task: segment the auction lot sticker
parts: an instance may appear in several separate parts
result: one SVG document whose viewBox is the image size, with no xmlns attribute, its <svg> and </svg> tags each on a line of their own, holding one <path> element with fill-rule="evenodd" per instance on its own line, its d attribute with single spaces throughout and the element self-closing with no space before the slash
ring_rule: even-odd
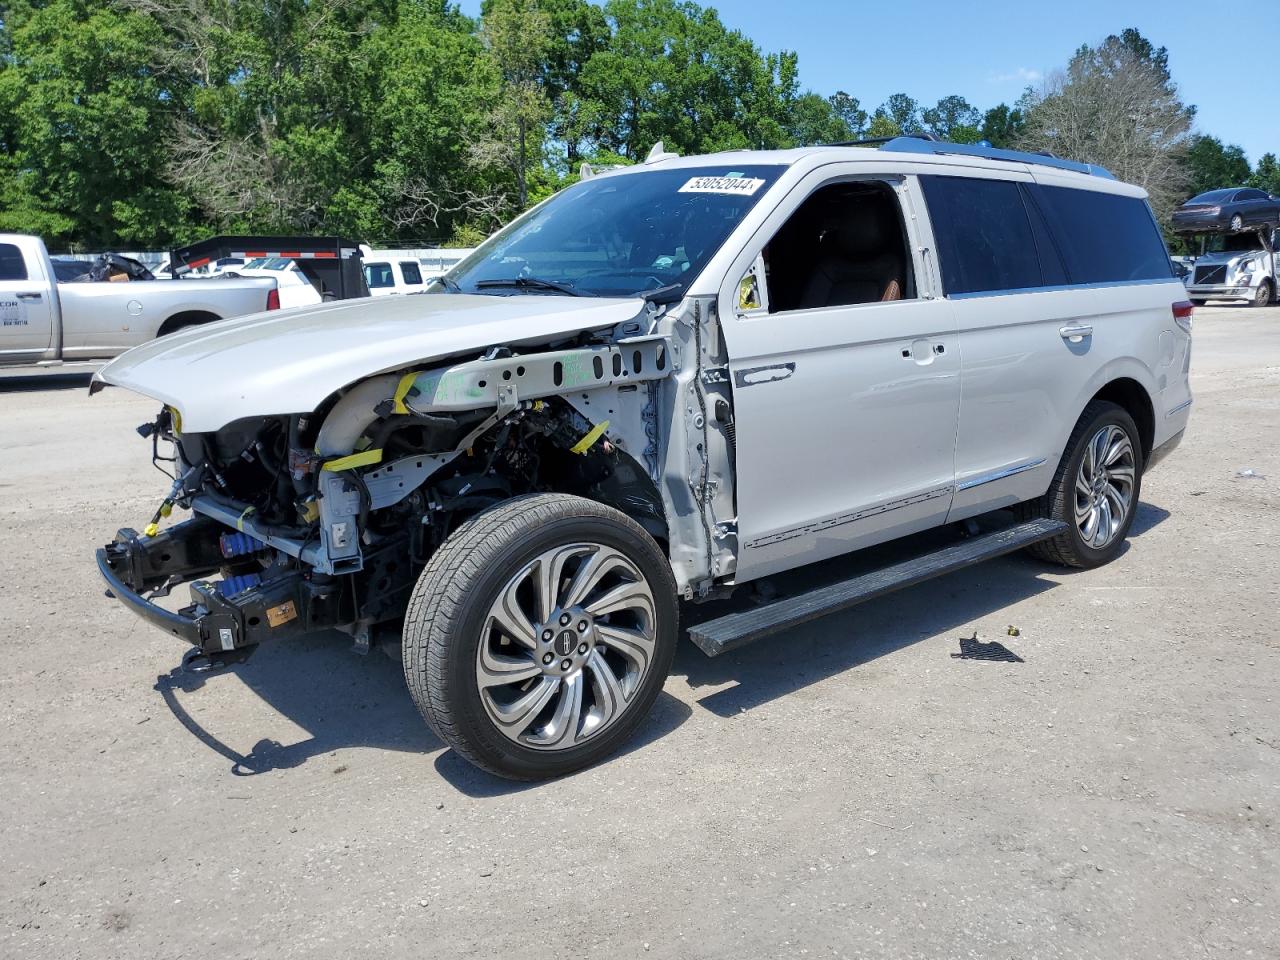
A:
<svg viewBox="0 0 1280 960">
<path fill-rule="evenodd" d="M 726 195 L 751 196 L 765 183 L 763 179 L 728 176 L 700 176 L 691 178 L 677 191 L 684 193 L 705 193 Z"/>
</svg>

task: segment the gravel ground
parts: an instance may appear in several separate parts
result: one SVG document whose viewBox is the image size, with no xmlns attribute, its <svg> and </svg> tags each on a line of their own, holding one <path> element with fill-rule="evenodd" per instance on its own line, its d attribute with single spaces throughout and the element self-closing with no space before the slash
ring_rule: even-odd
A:
<svg viewBox="0 0 1280 960">
<path fill-rule="evenodd" d="M 84 377 L 0 380 L 0 638 L 10 660 L 1 677 L 0 957 L 470 957 L 1070 957 L 1280 957 L 1280 634 L 1275 621 L 1280 577 L 1280 309 L 1205 308 L 1197 314 L 1193 422 L 1184 446 L 1148 477 L 1130 549 L 1109 568 L 1074 574 L 1009 557 L 881 600 L 735 654 L 709 661 L 685 642 L 650 722 L 622 756 L 556 783 L 517 786 L 479 774 L 446 750 L 416 716 L 395 663 L 381 656 L 355 657 L 338 637 L 262 649 L 250 662 L 198 684 L 175 671 L 184 648 L 103 597 L 90 552 L 123 524 L 143 525 L 165 487 L 132 429 L 155 405 L 115 389 L 87 399 Z M 951 657 L 971 634 L 1002 641 L 1026 662 L 982 662 Z"/>
</svg>

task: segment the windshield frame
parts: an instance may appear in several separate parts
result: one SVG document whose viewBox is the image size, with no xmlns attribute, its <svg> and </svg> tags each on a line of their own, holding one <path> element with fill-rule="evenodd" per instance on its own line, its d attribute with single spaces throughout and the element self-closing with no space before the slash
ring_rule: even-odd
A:
<svg viewBox="0 0 1280 960">
<path fill-rule="evenodd" d="M 491 236 L 440 277 L 433 278 L 431 291 L 504 296 L 564 296 L 569 294 L 537 286 L 544 281 L 572 287 L 573 295 L 597 298 L 635 298 L 657 291 L 666 303 L 682 298 L 763 200 L 783 180 L 790 164 L 783 162 L 716 162 L 716 158 L 698 158 L 699 163 L 649 168 L 637 166 L 595 176 L 566 187 L 527 210 Z M 599 275 L 616 279 L 627 273 L 635 273 L 637 281 L 631 288 L 580 286 L 582 277 L 572 278 L 529 269 L 530 260 L 520 256 L 524 266 L 485 275 L 481 268 L 494 262 L 494 254 L 506 245 L 513 247 L 533 233 L 524 233 L 535 220 L 546 215 L 548 207 L 586 199 L 583 195 L 598 188 L 619 185 L 624 178 L 659 178 L 680 184 L 672 191 L 690 198 L 672 209 L 695 202 L 699 195 L 736 197 L 744 202 L 736 206 L 725 205 L 725 230 L 710 233 L 707 244 L 671 275 L 662 272 L 679 267 L 675 252 L 688 256 L 682 245 L 671 255 L 665 253 L 646 266 L 621 266 L 609 260 L 602 260 Z M 720 188 L 711 180 L 723 181 L 736 179 L 748 184 L 759 181 L 752 189 L 725 184 Z"/>
</svg>

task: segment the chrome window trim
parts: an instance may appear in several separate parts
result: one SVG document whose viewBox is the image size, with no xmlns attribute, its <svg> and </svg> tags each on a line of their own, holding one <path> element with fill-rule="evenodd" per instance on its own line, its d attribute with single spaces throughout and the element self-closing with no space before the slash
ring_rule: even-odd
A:
<svg viewBox="0 0 1280 960">
<path fill-rule="evenodd" d="M 1096 282 L 986 291 L 955 294 L 948 294 L 946 299 L 959 300 L 983 297 L 1016 295 L 1033 293 L 1066 292 L 1077 290 L 1098 289 L 1171 283 L 1178 282 L 1174 277 L 1152 278 L 1140 280 Z"/>
</svg>

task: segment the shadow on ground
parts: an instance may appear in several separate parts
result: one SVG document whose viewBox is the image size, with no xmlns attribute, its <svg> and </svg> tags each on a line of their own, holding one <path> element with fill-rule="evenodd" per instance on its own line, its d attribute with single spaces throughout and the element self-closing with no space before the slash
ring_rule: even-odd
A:
<svg viewBox="0 0 1280 960">
<path fill-rule="evenodd" d="M 365 657 L 352 654 L 350 637 L 331 632 L 258 650 L 248 661 L 201 675 L 178 667 L 157 679 L 156 688 L 174 715 L 194 737 L 230 761 L 233 775 L 246 776 L 297 767 L 310 759 L 342 748 L 367 747 L 437 755 L 433 765 L 442 777 L 463 794 L 480 797 L 504 795 L 537 786 L 498 779 L 475 768 L 444 746 L 422 719 L 410 698 L 398 663 L 376 651 Z M 773 700 L 937 634 L 972 631 L 970 624 L 1014 603 L 1055 588 L 1045 574 L 1065 571 L 1018 554 L 982 564 L 801 626 L 738 651 L 710 660 L 688 642 L 680 643 L 672 672 L 695 692 L 710 685 L 720 688 L 698 699 L 698 706 L 727 717 Z M 290 745 L 261 739 L 247 755 L 236 752 L 193 718 L 183 705 L 206 685 L 227 682 L 233 677 L 311 737 Z M 767 585 L 782 597 L 835 582 L 953 541 L 953 531 L 943 529 L 774 577 Z M 674 731 L 693 713 L 688 705 L 663 692 L 640 731 L 620 752 L 636 751 Z M 683 607 L 684 627 L 760 603 L 760 587 L 742 587 L 733 599 Z M 1169 516 L 1166 510 L 1142 503 L 1131 534 L 1139 537 Z"/>
</svg>

